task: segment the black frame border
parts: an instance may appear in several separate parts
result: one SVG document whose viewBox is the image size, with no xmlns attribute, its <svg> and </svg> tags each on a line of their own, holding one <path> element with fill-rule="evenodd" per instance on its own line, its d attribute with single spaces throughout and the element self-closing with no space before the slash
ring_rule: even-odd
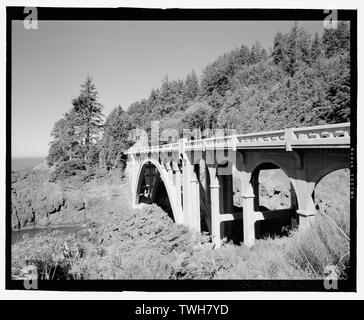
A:
<svg viewBox="0 0 364 320">
<path fill-rule="evenodd" d="M 350 160 L 350 227 L 351 231 L 350 240 L 350 270 L 347 280 L 338 280 L 338 289 L 329 291 L 324 288 L 322 280 L 180 280 L 96 280 L 38 281 L 38 290 L 69 291 L 108 291 L 112 292 L 133 291 L 161 292 L 166 291 L 176 292 L 195 291 L 249 291 L 336 292 L 356 292 L 357 288 L 357 175 L 357 10 L 338 10 L 338 20 L 349 20 L 351 31 L 351 137 Z M 60 20 L 64 21 L 75 20 L 83 21 L 90 20 L 96 21 L 141 20 L 213 21 L 264 20 L 307 20 L 323 20 L 329 14 L 319 9 L 157 9 L 135 8 L 98 8 L 38 7 L 38 20 Z M 5 290 L 25 290 L 23 280 L 11 280 L 11 135 L 12 51 L 12 20 L 25 20 L 24 7 L 6 7 L 6 142 L 6 230 L 5 234 L 6 246 Z"/>
</svg>

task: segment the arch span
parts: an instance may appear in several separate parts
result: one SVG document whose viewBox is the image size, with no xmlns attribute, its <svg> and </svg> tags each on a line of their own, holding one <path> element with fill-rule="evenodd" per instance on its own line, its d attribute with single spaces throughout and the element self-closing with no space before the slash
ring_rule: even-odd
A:
<svg viewBox="0 0 364 320">
<path fill-rule="evenodd" d="M 315 184 L 315 186 L 326 176 L 331 173 L 338 170 L 345 169 L 350 169 L 348 163 L 343 162 L 339 162 L 325 167 L 314 176 L 313 181 Z"/>
<path fill-rule="evenodd" d="M 291 173 L 285 166 L 282 162 L 277 160 L 277 159 L 264 158 L 256 162 L 253 167 L 250 171 L 252 175 L 257 171 L 267 169 L 280 169 L 284 172 L 287 177 L 291 178 L 292 174 Z"/>
<path fill-rule="evenodd" d="M 143 175 L 145 171 L 146 165 L 151 165 L 156 169 L 159 176 L 153 181 L 154 185 L 150 187 L 156 192 L 157 187 L 158 182 L 159 184 L 159 179 L 163 182 L 168 198 L 171 207 L 173 218 L 176 223 L 182 223 L 182 214 L 181 210 L 178 206 L 176 200 L 176 194 L 173 182 L 168 176 L 168 173 L 165 167 L 156 160 L 148 158 L 142 161 L 139 165 L 138 171 L 136 176 L 135 191 L 134 195 L 135 199 L 133 199 L 134 204 L 137 205 L 141 202 L 140 199 L 140 194 L 142 190 Z M 154 193 L 151 200 L 154 201 L 156 194 Z"/>
</svg>

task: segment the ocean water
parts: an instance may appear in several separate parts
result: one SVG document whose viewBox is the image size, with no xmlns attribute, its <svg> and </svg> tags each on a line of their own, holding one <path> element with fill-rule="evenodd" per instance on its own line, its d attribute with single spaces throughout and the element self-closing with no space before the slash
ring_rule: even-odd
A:
<svg viewBox="0 0 364 320">
<path fill-rule="evenodd" d="M 26 157 L 22 158 L 12 158 L 11 163 L 11 170 L 13 171 L 17 171 L 19 170 L 32 168 L 37 165 L 41 163 L 44 159 L 44 157 Z"/>
</svg>

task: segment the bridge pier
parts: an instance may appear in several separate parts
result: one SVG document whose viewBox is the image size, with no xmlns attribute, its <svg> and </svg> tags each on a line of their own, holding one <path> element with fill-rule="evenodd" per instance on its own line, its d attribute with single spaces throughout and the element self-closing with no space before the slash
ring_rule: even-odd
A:
<svg viewBox="0 0 364 320">
<path fill-rule="evenodd" d="M 183 173 L 182 181 L 183 187 L 182 185 L 183 195 L 183 206 L 182 204 L 183 212 L 183 224 L 187 226 L 188 228 L 191 224 L 191 216 L 190 211 L 191 213 L 190 205 L 191 207 L 190 191 L 191 187 L 190 180 L 190 175 L 189 171 L 192 170 L 191 165 L 188 163 L 188 159 L 183 159 L 182 167 Z"/>
<path fill-rule="evenodd" d="M 316 211 L 313 196 L 314 189 L 316 183 L 313 181 L 308 181 L 308 175 L 305 168 L 297 169 L 296 176 L 293 180 L 293 184 L 295 187 L 295 191 L 297 196 L 297 200 L 298 208 L 297 213 L 299 221 L 299 229 L 304 229 L 309 228 L 314 221 L 316 213 Z"/>
<path fill-rule="evenodd" d="M 194 165 L 190 163 L 188 159 L 184 159 L 183 170 L 183 200 L 184 224 L 186 225 L 194 232 L 200 232 L 200 201 L 199 186 L 199 182 L 194 171 Z"/>
<path fill-rule="evenodd" d="M 178 214 L 179 218 L 178 221 L 175 222 L 179 223 L 183 223 L 183 219 L 182 202 L 182 178 L 180 169 L 178 163 L 174 162 L 173 163 L 175 175 L 175 190 L 176 204 L 178 208 L 179 212 Z"/>
<path fill-rule="evenodd" d="M 200 197 L 199 186 L 199 182 L 194 172 L 195 171 L 192 171 L 191 184 L 191 194 L 190 192 L 191 200 L 191 230 L 197 233 L 200 233 L 201 228 L 200 221 Z"/>
<path fill-rule="evenodd" d="M 255 240 L 255 226 L 256 218 L 255 220 L 254 201 L 255 195 L 249 191 L 241 196 L 242 200 L 243 210 L 243 242 L 246 246 L 250 247 L 254 244 Z"/>
<path fill-rule="evenodd" d="M 221 204 L 220 203 L 220 187 L 219 180 L 217 176 L 217 166 L 210 166 L 208 167 L 210 178 L 210 184 L 211 206 L 211 234 L 212 242 L 217 249 L 221 246 L 220 211 Z"/>
</svg>

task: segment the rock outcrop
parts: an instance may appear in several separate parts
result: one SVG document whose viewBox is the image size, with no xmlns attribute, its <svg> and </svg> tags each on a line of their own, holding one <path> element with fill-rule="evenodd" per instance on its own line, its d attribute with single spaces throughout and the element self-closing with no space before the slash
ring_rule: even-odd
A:
<svg viewBox="0 0 364 320">
<path fill-rule="evenodd" d="M 98 181 L 84 182 L 73 180 L 60 183 L 53 183 L 48 181 L 52 170 L 46 169 L 32 170 L 27 170 L 12 172 L 11 201 L 11 213 L 12 229 L 17 230 L 29 227 L 35 227 L 58 226 L 74 224 L 82 224 L 89 220 L 99 221 L 120 209 L 122 205 L 130 201 L 130 198 L 121 198 L 121 189 L 123 182 L 120 180 L 114 181 L 114 177 L 109 177 L 107 181 L 102 182 Z"/>
</svg>

